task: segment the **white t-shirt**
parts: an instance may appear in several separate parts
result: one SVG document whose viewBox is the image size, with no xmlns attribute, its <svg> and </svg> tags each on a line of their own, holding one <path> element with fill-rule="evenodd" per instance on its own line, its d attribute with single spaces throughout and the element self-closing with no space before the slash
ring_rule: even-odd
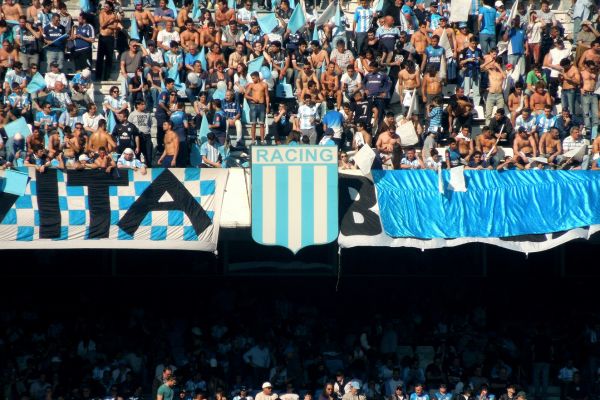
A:
<svg viewBox="0 0 600 400">
<path fill-rule="evenodd" d="M 51 89 L 52 89 L 57 81 L 58 81 L 62 82 L 66 87 L 68 84 L 66 77 L 64 73 L 58 73 L 56 74 L 52 72 L 47 72 L 44 77 L 45 82 L 47 87 Z"/>
<path fill-rule="evenodd" d="M 300 129 L 309 129 L 314 128 L 315 123 L 315 119 L 317 112 L 317 106 L 315 105 L 313 106 L 303 105 L 298 108 L 298 116 L 300 123 Z"/>
<path fill-rule="evenodd" d="M 95 131 L 98 129 L 98 122 L 106 118 L 102 115 L 97 113 L 94 117 L 91 117 L 87 112 L 85 113 L 84 113 L 82 117 L 84 128 L 86 128 L 90 130 Z"/>
<path fill-rule="evenodd" d="M 176 31 L 169 32 L 165 30 L 160 31 L 157 36 L 157 42 L 162 44 L 165 45 L 169 46 L 170 42 L 173 41 L 180 42 L 180 37 L 178 32 Z"/>
<path fill-rule="evenodd" d="M 242 8 L 237 11 L 237 18 L 246 24 L 249 24 L 252 20 L 257 18 L 256 13 L 256 12 L 252 10 L 247 10 L 246 8 Z"/>
<path fill-rule="evenodd" d="M 348 73 L 347 72 L 342 75 L 341 79 L 341 83 L 347 85 L 345 94 L 349 97 L 353 95 L 357 90 L 362 80 L 360 73 L 356 72 L 355 71 L 355 76 L 354 78 L 350 77 Z"/>
</svg>

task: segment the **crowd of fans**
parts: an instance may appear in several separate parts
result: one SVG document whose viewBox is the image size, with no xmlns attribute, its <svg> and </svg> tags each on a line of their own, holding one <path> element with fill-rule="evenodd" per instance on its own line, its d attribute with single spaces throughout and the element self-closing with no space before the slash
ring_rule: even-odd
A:
<svg viewBox="0 0 600 400">
<path fill-rule="evenodd" d="M 517 3 L 513 8 L 499 0 L 473 0 L 464 22 L 451 15 L 449 2 L 432 0 L 359 0 L 353 13 L 340 11 L 351 6 L 346 2 L 277 0 L 258 3 L 259 15 L 252 0 L 180 1 L 178 5 L 162 0 L 156 4 L 135 0 L 135 11 L 126 17 L 118 0 L 87 4 L 79 15 L 72 17 L 62 0 L 34 0 L 29 7 L 5 0 L 0 17 L 0 71 L 3 105 L 0 109 L 0 127 L 22 117 L 33 127 L 30 136 L 20 132 L 10 137 L 0 129 L 0 163 L 4 167 L 26 165 L 44 168 L 131 168 L 144 171 L 146 167 L 228 167 L 231 155 L 247 151 L 243 134 L 248 129 L 252 143 L 339 145 L 341 168 L 354 168 L 352 153 L 364 146 L 372 146 L 378 155 L 376 166 L 401 169 L 448 168 L 462 164 L 471 169 L 600 168 L 599 116 L 600 12 L 592 0 L 573 0 L 571 34 L 557 19 L 547 0 Z M 100 104 L 94 104 L 99 83 L 108 80 L 118 68 L 118 80 Z M 64 74 L 66 59 L 73 62 L 75 74 Z M 264 22 L 271 15 L 275 23 Z"/>
<path fill-rule="evenodd" d="M 598 364 L 600 324 L 581 326 L 503 320 L 491 322 L 486 309 L 479 306 L 461 311 L 419 311 L 419 307 L 409 306 L 401 313 L 383 307 L 370 318 L 337 320 L 326 316 L 324 306 L 313 301 L 292 302 L 281 297 L 270 296 L 261 303 L 249 292 L 238 297 L 224 290 L 205 299 L 212 306 L 192 311 L 135 307 L 116 311 L 112 306 L 75 318 L 57 313 L 7 310 L 0 313 L 0 383 L 2 398 L 8 400 L 137 400 L 146 399 L 171 400 L 173 393 L 176 399 L 247 400 L 283 399 L 358 400 L 436 400 L 547 399 L 590 400 L 599 395 Z M 550 393 L 548 385 L 561 389 Z"/>
</svg>

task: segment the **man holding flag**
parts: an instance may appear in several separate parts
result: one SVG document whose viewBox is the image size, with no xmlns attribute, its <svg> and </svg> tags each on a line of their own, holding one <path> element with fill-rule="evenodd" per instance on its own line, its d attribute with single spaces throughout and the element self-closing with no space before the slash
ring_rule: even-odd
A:
<svg viewBox="0 0 600 400">
<path fill-rule="evenodd" d="M 59 69 L 63 70 L 64 64 L 64 57 L 65 47 L 68 35 L 65 32 L 65 28 L 60 23 L 60 18 L 58 14 L 53 14 L 50 23 L 43 29 L 47 66 L 55 62 L 58 64 Z"/>
</svg>

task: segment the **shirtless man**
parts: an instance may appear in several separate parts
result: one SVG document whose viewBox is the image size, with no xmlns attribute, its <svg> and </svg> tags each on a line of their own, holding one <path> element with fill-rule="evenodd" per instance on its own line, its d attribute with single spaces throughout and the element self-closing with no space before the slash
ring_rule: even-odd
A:
<svg viewBox="0 0 600 400">
<path fill-rule="evenodd" d="M 468 127 L 461 127 L 461 130 L 454 138 L 456 141 L 459 153 L 463 159 L 469 159 L 472 154 L 474 153 L 475 149 L 474 142 L 470 136 L 470 132 Z"/>
<path fill-rule="evenodd" d="M 259 73 L 255 71 L 251 73 L 252 82 L 248 83 L 246 86 L 245 96 L 250 106 L 250 112 L 251 134 L 252 142 L 256 143 L 256 124 L 260 124 L 260 134 L 261 142 L 264 142 L 265 130 L 265 116 L 269 111 L 270 101 L 267 84 L 263 81 L 260 80 Z"/>
<path fill-rule="evenodd" d="M 510 113 L 510 117 L 512 125 L 514 126 L 516 118 L 521 112 L 522 108 L 529 108 L 529 98 L 525 93 L 523 89 L 523 85 L 520 81 L 515 84 L 514 90 L 508 97 L 508 106 Z"/>
<path fill-rule="evenodd" d="M 107 149 L 103 146 L 98 147 L 98 156 L 94 162 L 95 166 L 100 169 L 104 169 L 107 174 L 111 173 L 116 166 L 115 162 L 112 158 L 107 152 Z"/>
<path fill-rule="evenodd" d="M 5 0 L 3 6 L 2 4 L 1 11 L 2 11 L 0 15 L 4 20 L 9 21 L 18 21 L 20 16 L 24 14 L 20 5 L 18 4 L 14 4 L 14 0 Z"/>
<path fill-rule="evenodd" d="M 533 111 L 533 114 L 538 114 L 536 115 L 542 114 L 545 106 L 548 105 L 552 106 L 552 100 L 548 92 L 545 88 L 545 84 L 541 81 L 535 85 L 535 91 L 530 97 L 530 106 Z"/>
<path fill-rule="evenodd" d="M 335 71 L 336 64 L 334 62 L 330 62 L 325 72 L 321 76 L 321 82 L 324 92 L 326 98 L 335 98 L 338 111 L 341 107 L 342 99 L 342 92 L 340 89 L 339 78 Z"/>
<path fill-rule="evenodd" d="M 163 129 L 165 133 L 164 140 L 164 150 L 159 159 L 158 160 L 158 164 L 164 168 L 176 167 L 177 157 L 179 150 L 179 141 L 178 137 L 176 133 L 172 128 L 172 122 L 169 120 L 163 122 Z"/>
<path fill-rule="evenodd" d="M 235 19 L 235 10 L 228 7 L 228 2 L 225 0 L 221 0 L 217 2 L 217 6 L 215 14 L 215 20 L 218 27 L 226 27 L 229 21 Z"/>
<path fill-rule="evenodd" d="M 600 65 L 600 38 L 596 38 L 591 44 L 591 48 L 585 51 L 580 58 L 578 64 L 579 69 L 582 70 L 584 67 L 585 62 L 589 60 L 594 62 L 596 65 Z"/>
<path fill-rule="evenodd" d="M 38 13 L 42 11 L 42 7 L 41 0 L 33 0 L 32 5 L 28 7 L 26 13 L 27 21 L 35 23 L 39 22 L 38 17 Z"/>
<path fill-rule="evenodd" d="M 194 24 L 192 19 L 187 19 L 185 22 L 185 29 L 180 35 L 181 45 L 185 52 L 189 54 L 191 46 L 196 46 L 196 47 L 200 45 L 200 36 L 196 29 L 194 28 Z"/>
<path fill-rule="evenodd" d="M 427 67 L 427 74 L 423 78 L 421 90 L 422 94 L 422 99 L 424 103 L 428 104 L 437 96 L 441 95 L 442 91 L 442 83 L 441 79 L 437 75 L 438 71 L 435 66 L 431 65 Z"/>
<path fill-rule="evenodd" d="M 533 157 L 537 157 L 537 149 L 534 137 L 527 132 L 523 127 L 518 128 L 518 133 L 514 140 L 513 149 L 514 157 L 519 164 L 523 165 L 527 169 L 531 168 L 530 159 Z"/>
<path fill-rule="evenodd" d="M 429 37 L 427 31 L 427 27 L 426 22 L 419 23 L 419 28 L 411 37 L 410 42 L 414 47 L 416 52 L 415 57 L 415 62 L 419 65 L 421 65 L 425 55 L 425 50 L 429 43 Z"/>
<path fill-rule="evenodd" d="M 407 60 L 405 63 L 406 68 L 401 70 L 398 75 L 398 91 L 401 101 L 404 102 L 405 93 L 409 93 L 416 89 L 421 88 L 421 81 L 420 74 L 416 70 L 415 63 L 411 60 Z M 415 91 L 415 95 L 417 94 Z"/>
<path fill-rule="evenodd" d="M 482 159 L 485 161 L 491 161 L 497 154 L 498 149 L 496 145 L 498 140 L 493 136 L 491 129 L 487 126 L 482 127 L 482 133 L 476 138 L 476 142 L 475 146 L 477 151 L 480 151 L 483 155 Z"/>
<path fill-rule="evenodd" d="M 488 95 L 486 99 L 485 116 L 486 124 L 489 124 L 492 116 L 493 108 L 495 106 L 499 109 L 505 107 L 503 88 L 503 83 L 506 77 L 506 74 L 501 65 L 501 59 L 499 56 L 494 62 L 489 65 L 488 70 L 488 78 L 489 82 L 488 91 Z"/>
<path fill-rule="evenodd" d="M 298 98 L 298 101 L 300 105 L 304 104 L 303 100 L 307 94 L 309 95 L 312 101 L 316 104 L 320 104 L 325 101 L 325 97 L 322 90 L 312 81 L 309 81 L 306 87 L 303 89 Z"/>
<path fill-rule="evenodd" d="M 561 97 L 561 102 L 563 109 L 567 109 L 574 112 L 575 104 L 575 96 L 581 85 L 581 76 L 577 67 L 573 65 L 570 59 L 566 58 L 560 61 L 560 65 L 563 69 L 563 72 L 559 74 L 559 80 L 561 83 L 562 88 Z"/>
<path fill-rule="evenodd" d="M 177 15 L 176 22 L 177 27 L 180 29 L 180 33 L 184 28 L 187 22 L 187 20 L 191 18 L 190 13 L 192 9 L 192 3 L 187 1 L 185 1 L 183 6 L 180 10 Z"/>
<path fill-rule="evenodd" d="M 395 133 L 394 129 L 388 129 L 381 132 L 377 140 L 376 145 L 377 150 L 381 153 L 385 155 L 391 156 L 393 152 L 395 144 L 400 145 L 401 141 L 399 135 Z"/>
<path fill-rule="evenodd" d="M 584 124 L 589 131 L 597 130 L 599 121 L 598 112 L 598 96 L 593 92 L 595 91 L 598 79 L 598 70 L 597 65 L 593 60 L 589 60 L 584 63 L 581 72 L 582 83 L 581 92 L 581 98 L 582 110 L 584 117 Z"/>
<path fill-rule="evenodd" d="M 220 32 L 216 30 L 214 22 L 208 22 L 208 29 L 201 31 L 200 36 L 199 42 L 201 46 L 204 46 L 209 48 L 212 47 L 213 43 L 219 43 L 220 45 L 221 40 L 221 36 Z"/>
<path fill-rule="evenodd" d="M 557 164 L 557 158 L 562 152 L 562 146 L 560 138 L 560 133 L 558 129 L 553 127 L 548 132 L 544 134 L 540 140 L 539 147 L 539 155 L 548 159 L 548 164 Z"/>
<path fill-rule="evenodd" d="M 104 147 L 108 152 L 113 152 L 116 148 L 116 144 L 111 134 L 106 131 L 106 120 L 100 120 L 98 123 L 98 130 L 89 137 L 87 145 L 86 152 L 92 152 L 96 153 L 99 151 L 100 147 Z"/>
<path fill-rule="evenodd" d="M 48 134 L 47 148 L 49 157 L 54 158 L 60 153 L 61 147 L 61 143 L 59 134 L 57 130 L 51 130 Z"/>
<path fill-rule="evenodd" d="M 31 153 L 33 148 L 37 146 L 45 147 L 45 139 L 43 135 L 41 133 L 39 128 L 37 127 L 33 127 L 32 134 L 27 137 L 26 140 L 26 147 L 28 150 L 28 154 L 30 154 Z"/>
<path fill-rule="evenodd" d="M 455 38 L 456 50 L 457 54 L 459 54 L 465 49 L 469 46 L 470 39 L 473 35 L 468 32 L 467 25 L 464 21 L 459 24 L 459 29 L 456 34 Z"/>
<path fill-rule="evenodd" d="M 319 71 L 324 62 L 328 65 L 330 63 L 329 58 L 327 51 L 323 50 L 319 41 L 312 41 L 311 44 L 312 53 L 308 57 L 309 62 L 315 71 Z"/>
<path fill-rule="evenodd" d="M 310 64 L 303 65 L 303 70 L 298 75 L 296 82 L 297 95 L 301 93 L 304 89 L 308 87 L 308 81 L 314 81 L 319 89 L 320 87 L 320 83 L 313 69 Z M 299 97 L 300 100 L 303 97 Z"/>
<path fill-rule="evenodd" d="M 148 41 L 153 37 L 154 23 L 154 19 L 152 13 L 148 10 L 144 10 L 141 2 L 136 4 L 135 9 L 133 14 L 136 20 L 139 32 L 142 38 L 143 36 Z"/>
</svg>

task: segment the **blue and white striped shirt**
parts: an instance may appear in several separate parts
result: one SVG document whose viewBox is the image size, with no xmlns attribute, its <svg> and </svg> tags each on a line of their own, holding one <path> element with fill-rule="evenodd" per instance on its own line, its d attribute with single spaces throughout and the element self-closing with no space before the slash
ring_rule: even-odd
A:
<svg viewBox="0 0 600 400">
<path fill-rule="evenodd" d="M 373 10 L 369 8 L 365 8 L 361 6 L 356 8 L 354 16 L 354 20 L 356 24 L 356 32 L 367 32 L 370 28 L 373 16 Z"/>
</svg>

